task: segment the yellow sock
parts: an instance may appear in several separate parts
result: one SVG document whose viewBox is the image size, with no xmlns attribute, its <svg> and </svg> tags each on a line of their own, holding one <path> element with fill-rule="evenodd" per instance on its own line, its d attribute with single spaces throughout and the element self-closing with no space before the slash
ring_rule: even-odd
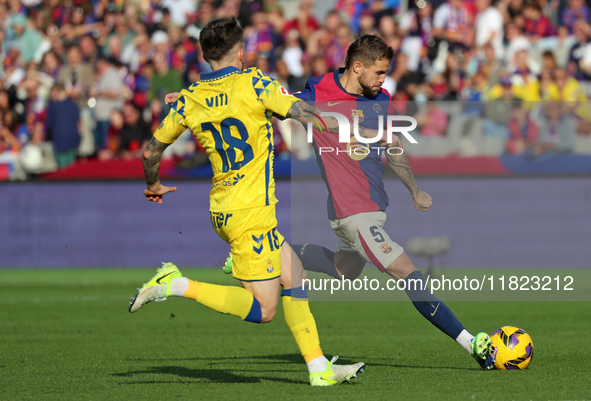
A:
<svg viewBox="0 0 591 401">
<path fill-rule="evenodd" d="M 314 318 L 310 311 L 308 301 L 301 299 L 293 299 L 289 296 L 282 296 L 282 300 L 286 322 L 294 337 L 306 362 L 308 362 L 323 355 L 319 342 L 319 338 Z"/>
<path fill-rule="evenodd" d="M 226 286 L 216 285 L 189 280 L 189 287 L 185 292 L 183 297 L 193 299 L 201 304 L 216 311 L 237 316 L 244 320 L 259 323 L 261 322 L 261 308 L 257 299 L 248 291 L 243 288 L 232 286 Z"/>
</svg>

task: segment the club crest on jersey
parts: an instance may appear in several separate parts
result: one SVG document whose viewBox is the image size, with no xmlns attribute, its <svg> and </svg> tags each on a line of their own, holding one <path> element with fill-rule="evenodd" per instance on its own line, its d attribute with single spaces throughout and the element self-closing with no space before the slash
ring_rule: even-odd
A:
<svg viewBox="0 0 591 401">
<path fill-rule="evenodd" d="M 389 244 L 385 243 L 380 246 L 380 250 L 385 254 L 387 254 L 391 253 L 392 249 L 392 248 Z"/>
<path fill-rule="evenodd" d="M 352 118 L 356 116 L 360 117 L 359 118 L 358 122 L 361 123 L 364 119 L 364 115 L 363 110 L 352 109 L 352 113 L 351 116 Z"/>
</svg>

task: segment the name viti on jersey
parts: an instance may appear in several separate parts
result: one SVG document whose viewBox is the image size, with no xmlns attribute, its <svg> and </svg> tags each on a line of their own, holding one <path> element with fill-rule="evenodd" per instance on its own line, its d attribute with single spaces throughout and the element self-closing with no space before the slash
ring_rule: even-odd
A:
<svg viewBox="0 0 591 401">
<path fill-rule="evenodd" d="M 225 105 L 229 104 L 228 103 L 228 98 L 227 94 L 223 93 L 221 93 L 217 95 L 212 97 L 206 98 L 206 103 L 208 107 L 217 107 Z"/>
</svg>

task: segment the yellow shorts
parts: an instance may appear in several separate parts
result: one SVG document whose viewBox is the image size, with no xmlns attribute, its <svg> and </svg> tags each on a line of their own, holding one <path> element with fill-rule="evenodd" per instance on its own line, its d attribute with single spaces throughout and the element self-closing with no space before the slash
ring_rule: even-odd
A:
<svg viewBox="0 0 591 401">
<path fill-rule="evenodd" d="M 281 246 L 285 239 L 278 231 L 275 210 L 275 204 L 261 207 L 223 212 L 210 212 L 212 224 L 219 236 L 231 245 L 231 251 L 233 258 L 232 274 L 236 278 L 243 281 L 259 281 L 272 279 L 281 276 Z"/>
</svg>

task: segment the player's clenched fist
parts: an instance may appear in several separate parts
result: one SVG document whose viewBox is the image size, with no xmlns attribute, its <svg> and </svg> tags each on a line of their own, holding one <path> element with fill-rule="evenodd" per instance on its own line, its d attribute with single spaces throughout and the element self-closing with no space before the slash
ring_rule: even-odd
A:
<svg viewBox="0 0 591 401">
<path fill-rule="evenodd" d="M 418 192 L 418 193 L 413 196 L 413 204 L 417 211 L 418 210 L 427 211 L 432 205 L 432 199 L 430 195 L 425 192 L 421 191 Z"/>
</svg>

